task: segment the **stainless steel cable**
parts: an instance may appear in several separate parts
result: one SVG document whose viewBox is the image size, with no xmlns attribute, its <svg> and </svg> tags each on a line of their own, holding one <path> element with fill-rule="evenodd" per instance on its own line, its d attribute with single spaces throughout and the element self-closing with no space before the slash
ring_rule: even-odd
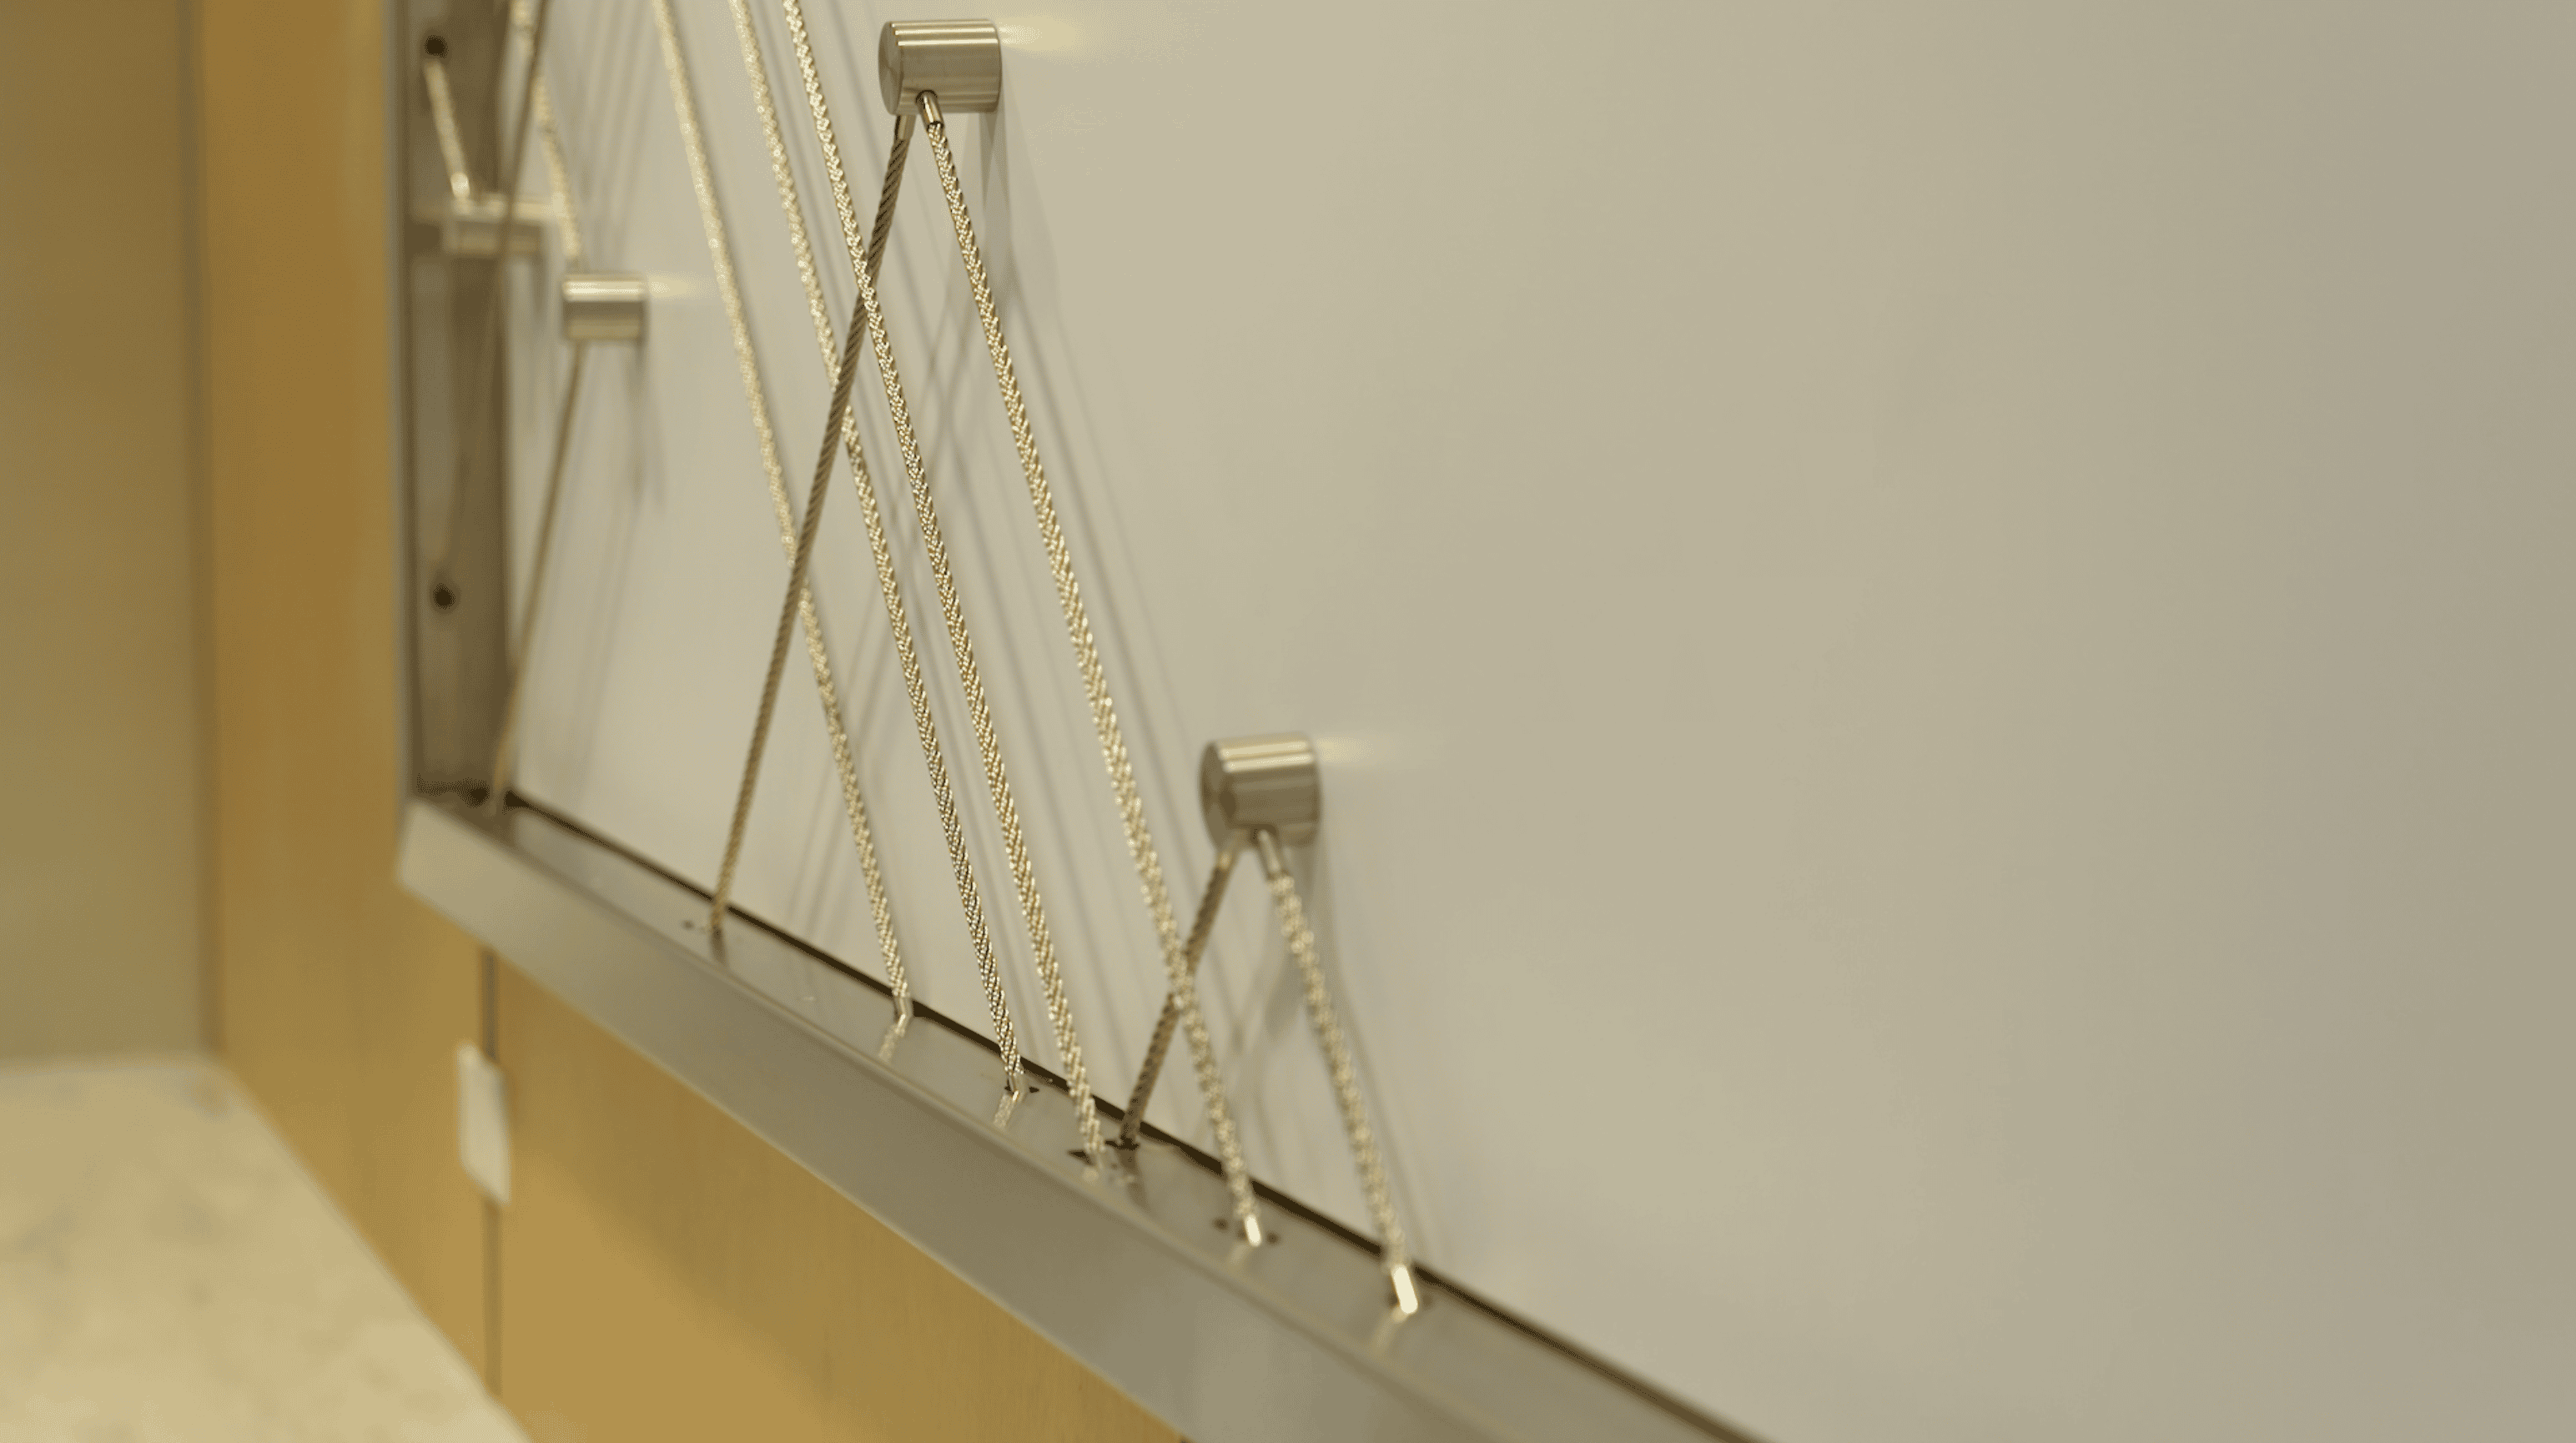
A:
<svg viewBox="0 0 2576 1443">
<path fill-rule="evenodd" d="M 787 491 L 754 344 L 741 296 L 727 227 L 717 198 L 698 114 L 695 92 L 668 0 L 655 0 L 656 23 L 712 265 L 732 335 L 738 366 L 784 548 L 794 566 L 800 529 Z M 891 906 L 859 781 L 822 626 L 808 585 L 798 589 L 795 600 L 844 803 L 895 1008 L 888 1044 L 901 1034 L 912 1013 L 911 988 L 892 919 Z M 727 874 L 740 841 L 729 836 Z"/>
<path fill-rule="evenodd" d="M 568 163 L 549 89 L 540 70 L 531 93 L 542 150 L 555 199 L 564 270 L 577 272 L 585 267 L 586 253 L 576 211 Z M 527 0 L 513 0 L 511 11 L 512 27 L 524 37 L 532 35 L 534 21 Z"/>
<path fill-rule="evenodd" d="M 1098 1160 L 1103 1144 L 1098 1116 L 1060 966 L 1048 927 L 1032 857 L 1019 818 L 990 704 L 976 665 L 972 639 L 962 607 L 873 280 L 864 262 L 866 251 L 799 0 L 783 0 L 809 111 L 822 147 L 833 196 L 912 497 L 918 523 L 984 771 L 1066 1079 L 1075 1104 L 1084 1152 Z"/>
<path fill-rule="evenodd" d="M 541 64 L 553 0 L 538 0 L 527 35 L 528 55 L 517 117 L 508 146 L 499 159 L 501 207 L 494 243 L 492 293 L 484 329 L 477 383 L 467 393 L 468 423 L 461 431 L 451 478 L 448 527 L 441 541 L 442 549 L 430 571 L 435 587 L 452 596 L 451 561 L 464 514 L 466 473 L 490 423 L 491 396 L 504 345 L 508 292 L 508 267 L 519 207 L 519 181 L 529 128 L 534 115 L 534 92 L 541 79 Z M 496 70 L 506 58 L 507 44 L 496 46 Z"/>
<path fill-rule="evenodd" d="M 446 175 L 452 205 L 471 203 L 474 198 L 471 177 L 456 119 L 451 82 L 447 72 L 442 44 L 436 41 L 424 61 L 424 81 L 429 91 L 434 130 Z"/>
<path fill-rule="evenodd" d="M 1382 1239 L 1381 1259 L 1394 1289 L 1398 1311 L 1408 1316 L 1419 1308 L 1419 1294 L 1411 1270 L 1407 1240 L 1395 1211 L 1383 1163 L 1358 1083 L 1356 1067 L 1316 953 L 1315 943 L 1295 881 L 1275 832 L 1263 828 L 1253 837 L 1260 856 L 1282 935 L 1301 976 L 1306 1010 L 1326 1056 L 1331 1082 L 1367 1204 Z"/>
<path fill-rule="evenodd" d="M 720 933 L 728 905 L 731 885 L 741 849 L 800 600 L 806 597 L 806 581 L 836 451 L 835 438 L 847 410 L 858 354 L 858 317 L 853 315 L 850 335 L 837 363 L 833 392 L 814 477 L 808 492 L 802 526 L 791 564 L 791 573 L 774 638 L 757 717 L 730 826 L 724 861 L 711 902 L 710 933 Z"/>
<path fill-rule="evenodd" d="M 1117 1144 L 1125 1149 L 1136 1146 L 1147 1110 L 1180 1020 L 1180 1009 L 1168 992 L 1126 1107 Z M 1209 940 L 1241 848 L 1231 840 L 1220 848 L 1206 884 L 1184 948 L 1184 964 L 1195 974 Z"/>
<path fill-rule="evenodd" d="M 920 110 L 1033 506 L 1130 852 L 1164 958 L 1170 996 L 1188 1040 L 1219 1157 L 1245 1237 L 1257 1243 L 1262 1233 L 1249 1176 L 1188 962 L 1092 628 L 1017 380 L 935 95 L 926 89 L 919 95 Z"/>
<path fill-rule="evenodd" d="M 846 416 L 842 433 L 913 722 L 922 752 L 978 974 L 1002 1059 L 1006 1096 L 1015 1096 L 1021 1085 L 1021 1059 L 1010 1009 L 929 697 L 910 613 L 896 568 L 879 500 L 853 416 Z M 820 353 L 827 368 L 837 353 L 834 323 L 825 301 L 766 66 L 746 0 L 730 0 L 733 17 Z M 909 128 L 898 126 L 879 214 L 890 218 Z M 869 252 L 870 278 L 882 251 Z"/>
</svg>

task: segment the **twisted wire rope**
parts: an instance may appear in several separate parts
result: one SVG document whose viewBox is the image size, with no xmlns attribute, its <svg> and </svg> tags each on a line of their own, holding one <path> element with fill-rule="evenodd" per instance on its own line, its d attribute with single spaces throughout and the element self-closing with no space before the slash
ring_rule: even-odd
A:
<svg viewBox="0 0 2576 1443">
<path fill-rule="evenodd" d="M 1254 835 L 1280 929 L 1301 978 L 1306 1010 L 1326 1057 L 1332 1088 L 1368 1208 L 1382 1238 L 1381 1263 L 1393 1281 L 1400 1309 L 1409 1315 L 1419 1304 L 1411 1276 L 1408 1241 L 1396 1213 L 1383 1161 L 1358 1080 L 1356 1065 L 1319 960 L 1315 942 L 1296 883 L 1275 833 L 1265 828 Z"/>
<path fill-rule="evenodd" d="M 497 815 L 503 810 L 514 776 L 526 680 L 550 565 L 567 462 L 591 343 L 575 342 L 556 426 L 526 597 L 507 662 L 509 671 L 499 734 L 490 768 L 490 786 L 482 806 L 487 813 Z"/>
<path fill-rule="evenodd" d="M 1147 1107 L 1153 1095 L 1182 1015 L 1179 1007 L 1168 991 L 1124 1114 L 1118 1145 L 1131 1149 L 1137 1144 Z M 1231 840 L 1221 845 L 1207 881 L 1184 948 L 1184 965 L 1195 974 L 1210 938 L 1241 848 Z"/>
<path fill-rule="evenodd" d="M 655 0 L 655 17 L 703 229 L 730 331 L 782 543 L 794 570 L 800 548 L 798 520 L 788 494 L 757 355 L 740 292 L 728 229 L 717 198 L 698 114 L 695 92 L 668 0 Z M 857 773 L 823 629 L 808 585 L 801 578 L 793 593 L 830 747 L 895 1008 L 889 1044 L 908 1022 L 912 1011 L 911 988 L 893 924 L 891 905 Z M 743 837 L 740 823 L 729 833 L 714 918 L 720 924 Z"/>
<path fill-rule="evenodd" d="M 873 284 L 888 237 L 911 130 L 909 115 L 897 118 L 873 229 L 862 246 L 849 186 L 798 0 L 783 3 L 860 295 L 838 356 L 775 105 L 746 0 L 729 0 L 820 347 L 835 376 L 829 418 L 800 529 L 789 497 L 670 1 L 655 0 L 655 19 L 696 194 L 791 572 L 709 921 L 721 930 L 791 634 L 801 620 L 897 1010 L 897 1033 L 911 1014 L 909 989 L 808 576 L 831 468 L 834 431 L 851 457 L 906 682 L 1006 1060 L 1006 1076 L 1017 1079 L 1016 1049 L 905 606 L 849 403 L 863 320 L 887 395 L 970 715 L 1082 1126 L 1086 1153 L 1099 1155 L 1100 1128 L 1015 804 Z M 1177 1025 L 1188 1032 L 1237 1215 L 1258 1238 L 1249 1186 L 1193 980 L 1238 850 L 1222 847 L 1186 941 L 1179 934 L 1063 528 L 1044 471 L 934 93 L 922 94 L 922 115 L 1130 849 L 1172 980 L 1120 1138 L 1131 1145 Z M 1297 969 L 1387 1268 L 1410 1312 L 1409 1252 L 1347 1043 L 1296 885 L 1274 833 L 1255 834 L 1279 926 Z M 558 124 L 540 66 L 549 0 L 513 0 L 512 27 L 529 46 L 528 76 L 506 176 L 496 252 L 505 257 L 517 207 L 516 174 L 532 117 L 540 133 L 568 270 L 583 263 L 582 241 Z M 527 656 L 541 596 L 588 343 L 576 343 L 554 443 L 528 598 L 517 639 L 491 800 L 506 787 Z M 461 144 L 450 123 L 438 136 L 453 186 L 463 177 Z"/>
<path fill-rule="evenodd" d="M 469 203 L 474 199 L 471 177 L 456 119 L 452 88 L 442 50 L 433 49 L 424 64 L 424 81 L 430 93 L 433 124 L 452 203 Z"/>
<path fill-rule="evenodd" d="M 836 211 L 850 258 L 918 523 L 987 786 L 1001 830 L 1007 860 L 1077 1118 L 1085 1155 L 1098 1160 L 1104 1147 L 1099 1118 L 1061 968 L 1047 922 L 1032 855 L 1021 824 L 989 700 L 976 663 L 972 636 L 964 613 L 875 287 L 864 261 L 866 252 L 799 0 L 783 0 L 809 111 L 822 147 Z"/>
<path fill-rule="evenodd" d="M 494 242 L 492 291 L 479 355 L 478 382 L 468 391 L 468 423 L 462 430 L 463 444 L 456 450 L 451 476 L 448 525 L 431 573 L 437 584 L 452 586 L 451 570 L 456 542 L 463 521 L 466 474 L 489 426 L 493 390 L 505 337 L 508 290 L 508 265 L 519 207 L 519 182 L 530 126 L 535 114 L 535 93 L 541 82 L 543 52 L 553 0 L 538 0 L 526 34 L 528 54 L 517 116 L 508 146 L 500 158 L 501 209 Z M 494 90 L 497 96 L 509 46 L 496 45 Z M 451 188 L 464 172 L 451 170 Z"/>
<path fill-rule="evenodd" d="M 720 933 L 727 903 L 727 894 L 754 797 L 759 771 L 800 601 L 806 594 L 806 581 L 836 451 L 835 435 L 848 407 L 858 351 L 855 315 L 850 339 L 840 355 L 825 431 L 793 558 L 788 589 L 782 603 L 758 711 L 732 819 L 725 864 L 712 903 L 710 933 Z"/>
<path fill-rule="evenodd" d="M 565 270 L 583 270 L 586 253 L 576 211 L 566 154 L 549 88 L 540 70 L 531 91 L 538 133 L 554 196 Z M 527 0 L 513 0 L 511 11 L 512 28 L 524 37 L 533 31 L 533 20 Z"/>
<path fill-rule="evenodd" d="M 910 710 L 928 776 L 981 987 L 1002 1059 L 1006 1092 L 1015 1095 L 1021 1086 L 1021 1055 L 1009 1005 L 929 695 L 916 637 L 873 480 L 853 415 L 843 417 L 842 444 L 852 462 L 853 480 Z M 747 0 L 730 0 L 737 36 L 762 128 L 819 352 L 828 366 L 836 353 L 835 324 L 826 305 L 764 55 L 759 46 Z M 881 190 L 879 236 L 884 235 L 900 180 L 900 162 L 909 140 L 908 128 L 898 126 L 887 177 Z M 871 275 L 882 254 L 881 247 L 867 254 Z"/>
<path fill-rule="evenodd" d="M 920 97 L 920 110 L 1025 478 L 1120 816 L 1125 839 L 1162 950 L 1170 999 L 1188 1040 L 1221 1165 L 1241 1228 L 1255 1242 L 1261 1235 L 1255 1197 L 1196 988 L 1142 802 L 1072 560 L 1030 424 L 935 95 L 925 90 Z"/>
</svg>

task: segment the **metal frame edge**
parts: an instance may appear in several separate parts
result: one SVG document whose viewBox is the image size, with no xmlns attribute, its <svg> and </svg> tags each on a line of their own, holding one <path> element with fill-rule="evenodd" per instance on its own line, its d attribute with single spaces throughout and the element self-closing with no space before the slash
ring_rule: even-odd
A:
<svg viewBox="0 0 2576 1443">
<path fill-rule="evenodd" d="M 1406 1440 L 1739 1439 L 1745 1436 L 1683 1412 L 1451 1295 L 1397 1327 L 1383 1322 L 1374 1252 L 1301 1218 L 1279 1218 L 1280 1245 L 1250 1255 L 1218 1227 L 1199 1237 L 1191 1222 L 1226 1214 L 1222 1181 L 1179 1147 L 1149 1138 L 1120 1177 L 1085 1176 L 1067 1101 L 1041 1088 L 1000 1128 L 982 1116 L 998 1091 L 998 1060 L 976 1041 L 917 1023 L 891 1065 L 863 1046 L 892 1014 L 883 996 L 748 920 L 728 927 L 724 961 L 686 928 L 697 894 L 537 814 L 515 810 L 499 829 L 439 801 L 414 797 L 403 811 L 400 881 L 537 981 L 1171 1425 L 1203 1443 L 1299 1443 L 1328 1437 Z"/>
</svg>

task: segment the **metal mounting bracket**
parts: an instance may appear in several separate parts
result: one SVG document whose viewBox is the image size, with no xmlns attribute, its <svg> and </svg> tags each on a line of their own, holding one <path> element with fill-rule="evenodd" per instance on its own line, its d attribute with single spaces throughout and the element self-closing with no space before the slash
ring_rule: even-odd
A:
<svg viewBox="0 0 2576 1443">
<path fill-rule="evenodd" d="M 562 278 L 560 289 L 562 333 L 567 342 L 641 342 L 646 332 L 649 286 L 645 276 L 627 273 L 569 273 Z"/>
<path fill-rule="evenodd" d="M 992 112 L 998 108 L 1002 85 L 1002 55 L 999 31 L 990 20 L 892 22 L 882 27 L 878 52 L 880 93 L 890 114 L 904 117 L 916 112 L 921 91 L 934 93 L 943 112 Z"/>
</svg>

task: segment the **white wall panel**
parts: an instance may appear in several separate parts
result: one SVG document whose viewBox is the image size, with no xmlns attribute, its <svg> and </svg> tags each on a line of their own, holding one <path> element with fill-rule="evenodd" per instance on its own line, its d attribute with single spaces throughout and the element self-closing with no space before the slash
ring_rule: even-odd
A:
<svg viewBox="0 0 2576 1443">
<path fill-rule="evenodd" d="M 2571 763 L 2576 199 L 2564 183 L 2576 11 L 2517 5 L 1192 5 L 1118 1 L 1001 15 L 1009 60 L 1001 114 L 956 121 L 966 184 L 1183 906 L 1210 854 L 1192 796 L 1197 748 L 1226 734 L 1305 729 L 1327 758 L 1324 835 L 1300 859 L 1428 1260 L 1476 1288 L 1754 1430 L 1789 1440 L 2541 1437 L 2576 1426 L 2576 1185 Z M 649 344 L 593 366 L 531 694 L 523 790 L 702 884 L 713 875 L 785 574 L 645 5 L 558 0 L 551 65 L 597 265 L 655 277 Z M 1162 985 L 925 146 L 917 146 L 885 277 L 895 336 L 1098 1082 L 1114 1099 L 1134 1070 Z M 847 479 L 836 480 L 815 569 L 910 956 L 926 1000 L 969 1021 L 982 1009 Z M 1284 956 L 1246 879 L 1210 962 L 1209 998 L 1259 1174 L 1355 1224 L 1364 1218 Z M 680 11 L 793 488 L 810 475 L 827 396 L 725 7 L 683 0 Z M 792 657 L 740 892 L 743 904 L 873 972 L 877 954 L 802 656 Z M 819 3 L 811 14 L 864 208 L 885 144 L 873 53 L 880 10 Z M 1031 1055 L 1057 1066 L 952 682 L 937 695 Z M 837 315 L 852 294 L 775 6 L 757 5 Z M 858 403 L 935 679 L 949 674 L 873 370 Z M 519 516 L 530 522 L 564 356 L 534 327 L 518 350 Z M 1153 1116 L 1199 1135 L 1185 1068 Z"/>
</svg>

